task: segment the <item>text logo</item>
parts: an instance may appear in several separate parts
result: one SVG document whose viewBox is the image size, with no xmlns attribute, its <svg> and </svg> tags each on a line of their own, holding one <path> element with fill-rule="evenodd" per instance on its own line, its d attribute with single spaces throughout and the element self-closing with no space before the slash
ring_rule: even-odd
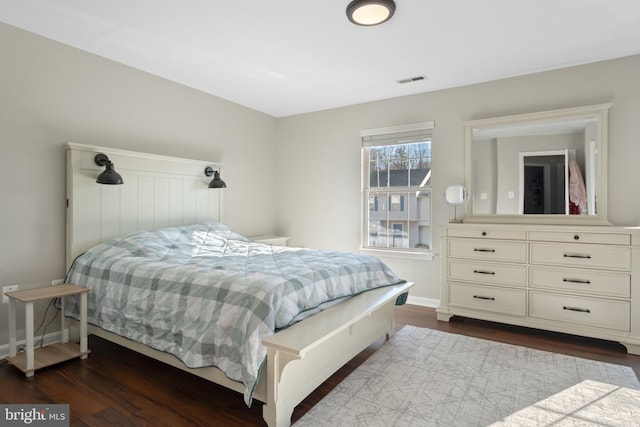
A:
<svg viewBox="0 0 640 427">
<path fill-rule="evenodd" d="M 19 426 L 60 427 L 69 427 L 69 404 L 63 404 L 0 404 L 0 426 Z"/>
</svg>

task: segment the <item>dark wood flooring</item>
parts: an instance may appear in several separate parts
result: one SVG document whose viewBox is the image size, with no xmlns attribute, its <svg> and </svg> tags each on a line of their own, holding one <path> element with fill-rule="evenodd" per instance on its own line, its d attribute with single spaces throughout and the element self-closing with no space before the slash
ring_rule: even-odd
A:
<svg viewBox="0 0 640 427">
<path fill-rule="evenodd" d="M 14 367 L 2 362 L 0 366 L 0 403 L 69 403 L 71 411 L 71 426 L 262 426 L 261 403 L 256 401 L 251 408 L 247 408 L 241 395 L 96 337 L 91 336 L 89 342 L 92 352 L 86 361 L 75 360 L 37 371 L 34 377 L 28 379 Z M 434 309 L 407 305 L 396 308 L 396 322 L 398 328 L 408 324 L 550 351 L 632 367 L 640 378 L 640 357 L 626 354 L 624 347 L 617 343 L 455 317 L 449 322 L 437 322 Z M 294 410 L 293 421 L 298 419 L 385 342 L 381 339 L 356 357 L 330 378 Z"/>
</svg>

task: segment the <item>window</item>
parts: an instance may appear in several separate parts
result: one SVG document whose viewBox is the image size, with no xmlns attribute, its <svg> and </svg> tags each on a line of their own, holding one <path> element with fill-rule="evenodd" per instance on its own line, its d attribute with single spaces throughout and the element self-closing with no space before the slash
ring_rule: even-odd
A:
<svg viewBox="0 0 640 427">
<path fill-rule="evenodd" d="M 431 149 L 433 121 L 410 125 L 361 131 L 362 143 L 363 204 L 366 208 L 363 213 L 362 248 L 402 251 L 426 252 L 431 248 Z"/>
</svg>

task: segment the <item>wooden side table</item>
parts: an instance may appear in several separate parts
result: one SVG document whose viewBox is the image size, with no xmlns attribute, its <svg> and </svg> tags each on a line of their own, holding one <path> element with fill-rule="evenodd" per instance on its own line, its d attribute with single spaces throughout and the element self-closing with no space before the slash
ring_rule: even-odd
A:
<svg viewBox="0 0 640 427">
<path fill-rule="evenodd" d="M 9 299 L 9 356 L 6 360 L 24 372 L 27 377 L 33 376 L 35 370 L 78 357 L 85 360 L 88 356 L 87 327 L 87 294 L 90 289 L 70 284 L 62 284 L 46 287 L 9 292 L 5 294 Z M 34 301 L 51 299 L 61 297 L 61 324 L 62 342 L 45 346 L 34 350 Z M 80 294 L 81 299 L 80 310 L 80 344 L 69 343 L 69 331 L 64 313 L 65 309 L 65 296 Z M 26 344 L 24 353 L 17 354 L 16 337 L 16 300 L 25 304 L 25 336 Z"/>
</svg>

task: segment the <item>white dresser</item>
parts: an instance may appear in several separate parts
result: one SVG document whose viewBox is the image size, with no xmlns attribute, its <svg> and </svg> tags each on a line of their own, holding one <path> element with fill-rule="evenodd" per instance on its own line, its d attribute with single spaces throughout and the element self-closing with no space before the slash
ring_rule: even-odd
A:
<svg viewBox="0 0 640 427">
<path fill-rule="evenodd" d="M 640 229 L 608 226 L 515 225 L 464 223 L 447 225 L 443 233 L 442 250 L 443 254 L 441 304 L 437 311 L 439 320 L 447 321 L 455 315 L 617 341 L 625 345 L 629 353 L 640 354 Z"/>
</svg>

